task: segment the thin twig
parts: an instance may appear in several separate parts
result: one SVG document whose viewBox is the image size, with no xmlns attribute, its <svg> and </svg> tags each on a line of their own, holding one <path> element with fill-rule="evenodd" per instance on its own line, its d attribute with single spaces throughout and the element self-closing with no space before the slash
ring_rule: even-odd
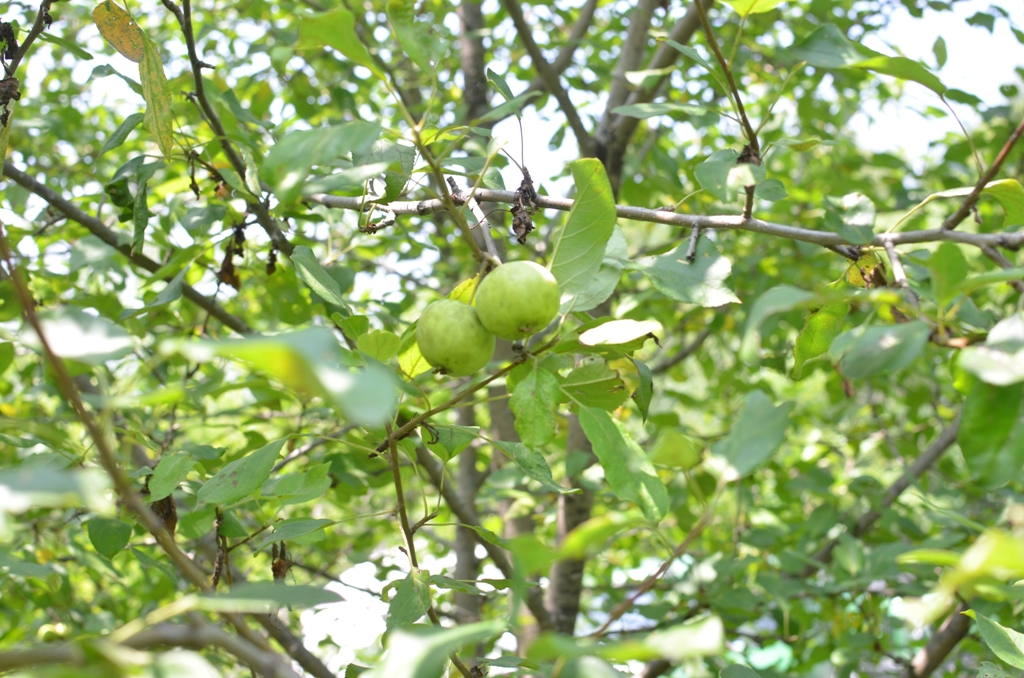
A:
<svg viewBox="0 0 1024 678">
<path fill-rule="evenodd" d="M 895 282 L 902 288 L 909 302 L 916 311 L 920 311 L 919 300 L 916 294 L 910 287 L 908 279 L 898 253 L 891 241 L 887 239 L 883 242 L 893 273 Z"/>
<path fill-rule="evenodd" d="M 698 242 L 700 234 L 700 226 L 695 226 L 691 228 L 689 244 L 685 257 L 686 262 L 691 264 L 695 261 Z"/>
<path fill-rule="evenodd" d="M 496 263 L 500 264 L 501 260 L 491 233 L 491 226 L 487 216 L 480 207 L 478 202 L 472 195 L 460 190 L 453 177 L 448 176 L 447 180 L 452 193 L 452 197 L 457 201 L 460 201 L 467 205 L 478 221 L 477 227 L 480 231 L 484 242 L 485 250 Z"/>
<path fill-rule="evenodd" d="M 711 325 L 709 324 L 697 335 L 691 343 L 687 345 L 676 354 L 662 363 L 651 369 L 654 374 L 660 374 L 667 371 L 679 363 L 685 360 L 697 351 L 712 333 Z"/>
<path fill-rule="evenodd" d="M 695 2 L 707 40 L 713 52 L 727 79 L 731 92 L 745 135 L 753 153 L 759 158 L 760 151 L 756 133 L 747 116 L 740 93 L 731 69 L 720 48 L 709 21 L 706 9 L 702 2 Z"/>
<path fill-rule="evenodd" d="M 686 552 L 692 542 L 703 533 L 704 528 L 709 524 L 714 514 L 714 508 L 724 486 L 724 482 L 720 482 L 715 495 L 704 509 L 697 521 L 691 528 L 680 543 L 674 550 L 670 557 L 666 559 L 656 571 L 645 579 L 632 595 L 614 607 L 608 617 L 600 627 L 590 634 L 589 638 L 599 638 L 605 634 L 611 625 L 634 606 L 639 598 L 652 589 L 674 562 Z"/>
<path fill-rule="evenodd" d="M 983 191 L 990 181 L 995 177 L 1009 153 L 1024 133 L 1024 118 L 1007 140 L 991 166 L 982 176 L 971 192 L 964 200 L 959 209 L 942 223 L 942 229 L 949 230 L 956 228 L 970 213 L 980 198 Z"/>
<path fill-rule="evenodd" d="M 398 515 L 406 553 L 411 567 L 414 571 L 419 569 L 418 559 L 414 541 L 414 530 L 410 523 L 406 506 L 399 462 L 399 455 L 397 442 L 390 424 L 386 424 L 385 428 L 389 442 L 388 462 L 391 470 L 393 482 L 396 492 L 396 506 L 395 510 Z M 456 652 L 452 651 L 449 656 L 453 664 L 465 678 L 472 678 L 472 672 L 458 656 Z M 440 626 L 441 622 L 431 601 L 428 605 L 427 614 L 435 626 Z"/>
<path fill-rule="evenodd" d="M 417 446 L 417 461 L 426 471 L 431 483 L 437 488 L 451 512 L 456 516 L 461 524 L 470 527 L 476 536 L 477 542 L 483 547 L 494 564 L 502 573 L 504 578 L 511 580 L 516 578 L 513 566 L 505 550 L 488 540 L 482 538 L 477 530 L 482 529 L 482 524 L 472 503 L 461 497 L 452 480 L 447 474 L 444 466 L 422 446 Z M 541 630 L 553 630 L 553 624 L 548 612 L 544 605 L 542 590 L 538 587 L 529 587 L 526 597 L 526 604 Z"/>
</svg>

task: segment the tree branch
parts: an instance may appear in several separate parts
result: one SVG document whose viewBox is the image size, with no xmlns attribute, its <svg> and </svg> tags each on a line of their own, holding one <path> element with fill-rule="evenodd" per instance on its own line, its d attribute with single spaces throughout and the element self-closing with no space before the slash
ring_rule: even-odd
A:
<svg viewBox="0 0 1024 678">
<path fill-rule="evenodd" d="M 595 139 L 599 148 L 607 148 L 614 116 L 611 111 L 624 103 L 629 95 L 629 84 L 625 77 L 627 72 L 638 70 L 642 62 L 647 46 L 649 29 L 658 0 L 641 0 L 629 13 L 629 28 L 618 61 L 614 70 L 606 108 L 595 134 Z"/>
<path fill-rule="evenodd" d="M 709 216 L 678 213 L 632 206 L 616 205 L 616 213 L 619 218 L 691 228 L 722 230 L 741 230 L 810 243 L 830 248 L 839 247 L 850 247 L 855 245 L 837 234 L 829 231 L 808 229 L 734 215 Z M 883 248 L 886 241 L 898 244 L 949 241 L 981 247 L 985 246 L 1015 249 L 1024 246 L 1024 232 L 986 233 L 968 233 L 939 229 L 875 235 L 870 245 Z M 423 215 L 446 210 L 446 205 L 440 198 L 418 201 L 398 201 L 387 204 L 387 208 L 397 215 Z M 307 201 L 334 208 L 356 210 L 366 209 L 366 203 L 359 197 L 335 196 L 321 193 L 308 196 Z M 479 188 L 468 193 L 482 202 L 515 204 L 515 192 Z M 564 211 L 572 210 L 573 200 L 539 195 L 536 203 L 539 207 Z"/>
<path fill-rule="evenodd" d="M 110 229 L 99 219 L 90 215 L 55 191 L 18 169 L 9 160 L 4 163 L 3 174 L 18 184 L 44 200 L 71 220 L 80 224 L 105 243 L 118 251 L 136 265 L 152 273 L 160 269 L 160 264 L 140 253 L 133 254 L 130 245 L 121 242 L 116 232 Z M 243 320 L 227 312 L 214 300 L 204 296 L 188 284 L 182 283 L 182 295 L 217 319 L 226 326 L 240 334 L 251 334 L 255 333 Z"/>
<path fill-rule="evenodd" d="M 616 116 L 608 141 L 604 162 L 611 183 L 617 194 L 625 153 L 631 139 L 641 121 L 637 118 L 626 116 Z M 686 13 L 673 27 L 669 39 L 684 45 L 690 40 L 700 24 L 696 1 L 702 2 L 704 7 L 709 7 L 714 0 L 695 0 Z M 664 42 L 658 49 L 645 68 L 651 70 L 666 68 L 676 62 L 681 55 L 676 49 Z M 668 81 L 668 75 L 660 77 L 654 86 L 649 88 L 639 88 L 631 93 L 624 105 L 633 105 L 653 101 Z"/>
<path fill-rule="evenodd" d="M 964 200 L 959 209 L 942 223 L 942 229 L 947 230 L 956 228 L 970 213 L 980 198 L 981 194 L 990 181 L 995 177 L 1009 153 L 1024 133 L 1024 118 L 1007 140 L 991 166 L 982 176 L 971 192 Z"/>
<path fill-rule="evenodd" d="M 489 90 L 485 71 L 484 42 L 479 32 L 485 27 L 480 3 L 473 0 L 465 0 L 455 9 L 460 19 L 459 52 L 460 56 L 460 65 L 464 80 L 464 93 L 467 110 L 466 119 L 473 120 L 482 116 L 489 107 L 488 98 Z"/>
<path fill-rule="evenodd" d="M 984 255 L 1005 270 L 1014 267 L 1013 263 L 1006 258 L 1003 254 L 990 245 L 983 245 L 980 248 Z M 1024 294 L 1024 281 L 1020 280 L 1013 280 L 1008 282 L 1019 294 Z"/>
<path fill-rule="evenodd" d="M 928 470 L 957 439 L 961 416 L 959 412 L 951 423 L 915 461 L 911 467 L 895 482 L 890 486 L 879 505 L 869 510 L 858 519 L 851 530 L 853 537 L 859 537 L 866 533 L 889 507 L 893 505 L 902 493 Z M 830 541 L 811 557 L 817 564 L 810 564 L 801 572 L 801 577 L 806 578 L 818 570 L 832 562 L 833 552 L 839 542 L 839 536 Z"/>
<path fill-rule="evenodd" d="M 969 607 L 966 603 L 961 603 L 943 623 L 925 646 L 918 652 L 904 669 L 902 678 L 926 678 L 931 675 L 952 650 L 968 633 L 971 622 L 971 618 L 963 614 Z"/>
<path fill-rule="evenodd" d="M 298 678 L 298 674 L 276 654 L 262 650 L 251 643 L 231 634 L 212 624 L 196 623 L 185 625 L 163 623 L 139 632 L 124 640 L 120 645 L 139 650 L 146 650 L 164 647 L 182 647 L 197 650 L 213 647 L 223 650 L 262 675 L 273 678 Z M 88 656 L 79 644 L 70 642 L 46 645 L 0 653 L 0 671 L 9 671 L 17 669 L 59 664 L 84 664 Z"/>
<path fill-rule="evenodd" d="M 698 350 L 706 340 L 712 333 L 710 322 L 693 340 L 673 356 L 652 369 L 653 374 L 661 374 L 667 371 L 679 363 L 685 360 Z"/>
<path fill-rule="evenodd" d="M 583 123 L 568 93 L 561 83 L 558 75 L 544 57 L 539 47 L 533 38 L 530 28 L 527 23 L 518 0 L 502 0 L 502 4 L 513 21 L 519 38 L 530 57 L 535 69 L 543 80 L 548 91 L 556 98 L 563 113 L 578 142 L 581 157 L 591 157 L 595 156 L 595 143 Z"/>
</svg>

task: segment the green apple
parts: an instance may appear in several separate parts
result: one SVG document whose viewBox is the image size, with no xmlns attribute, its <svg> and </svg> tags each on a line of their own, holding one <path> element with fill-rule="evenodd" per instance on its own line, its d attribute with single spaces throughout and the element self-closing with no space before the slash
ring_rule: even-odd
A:
<svg viewBox="0 0 1024 678">
<path fill-rule="evenodd" d="M 560 303 L 560 294 L 557 281 L 547 269 L 531 261 L 516 261 L 500 265 L 488 274 L 479 285 L 474 299 L 479 319 L 488 330 L 499 337 L 509 340 L 524 339 L 544 329 L 558 314 Z"/>
<path fill-rule="evenodd" d="M 462 302 L 450 299 L 444 299 L 430 303 L 420 315 L 416 330 L 416 339 L 421 354 L 429 364 L 452 376 L 466 376 L 481 370 L 492 358 L 495 348 L 495 338 L 481 323 L 474 308 Z"/>
</svg>

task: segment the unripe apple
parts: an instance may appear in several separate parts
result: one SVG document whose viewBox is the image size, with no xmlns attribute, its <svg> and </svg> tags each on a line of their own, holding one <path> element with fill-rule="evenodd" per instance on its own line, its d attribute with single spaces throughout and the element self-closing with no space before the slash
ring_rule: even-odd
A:
<svg viewBox="0 0 1024 678">
<path fill-rule="evenodd" d="M 531 336 L 546 327 L 558 314 L 560 303 L 560 294 L 557 281 L 547 269 L 531 261 L 516 261 L 503 264 L 491 271 L 479 285 L 475 298 L 477 313 L 485 328 L 499 337 L 509 340 L 518 340 Z"/>
<path fill-rule="evenodd" d="M 444 299 L 430 303 L 420 315 L 416 330 L 416 338 L 421 354 L 428 363 L 452 376 L 466 376 L 481 370 L 491 359 L 495 349 L 495 338 L 481 323 L 474 308 L 462 302 L 450 299 Z"/>
</svg>

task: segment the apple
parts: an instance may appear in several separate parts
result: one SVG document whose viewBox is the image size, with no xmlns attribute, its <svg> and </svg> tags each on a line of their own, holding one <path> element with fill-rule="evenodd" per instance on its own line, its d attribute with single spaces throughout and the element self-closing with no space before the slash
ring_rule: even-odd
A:
<svg viewBox="0 0 1024 678">
<path fill-rule="evenodd" d="M 467 376 L 480 370 L 490 361 L 495 350 L 495 337 L 481 323 L 474 308 L 462 302 L 450 299 L 444 299 L 430 303 L 420 315 L 416 330 L 416 340 L 421 354 L 429 364 L 452 376 Z"/>
<path fill-rule="evenodd" d="M 484 327 L 498 337 L 512 341 L 526 338 L 542 330 L 557 316 L 560 304 L 560 294 L 557 281 L 547 269 L 531 261 L 516 261 L 503 264 L 491 271 L 479 285 L 475 297 L 477 313 Z"/>
</svg>

